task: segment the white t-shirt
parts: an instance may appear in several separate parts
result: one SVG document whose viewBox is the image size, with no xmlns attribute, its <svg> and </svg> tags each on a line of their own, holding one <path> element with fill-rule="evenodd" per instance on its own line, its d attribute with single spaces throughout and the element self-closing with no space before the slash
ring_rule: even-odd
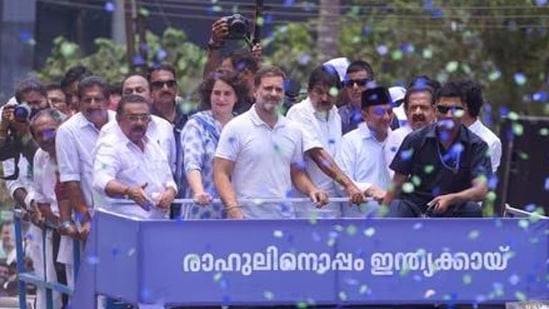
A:
<svg viewBox="0 0 549 309">
<path fill-rule="evenodd" d="M 305 152 L 315 147 L 320 147 L 327 151 L 334 159 L 341 141 L 342 135 L 342 131 L 341 118 L 335 105 L 329 112 L 327 119 L 316 117 L 316 111 L 308 97 L 301 102 L 292 106 L 287 113 L 287 118 L 298 123 L 303 132 L 306 147 Z M 305 156 L 306 170 L 314 184 L 319 188 L 327 192 L 330 197 L 337 197 L 336 185 L 331 177 L 325 174 L 309 156 Z M 295 206 L 300 210 L 304 210 L 306 216 L 315 212 L 324 217 L 323 213 L 332 213 L 325 216 L 338 217 L 340 212 L 339 203 L 332 203 L 318 211 L 314 207 L 311 203 L 303 203 Z"/>
<path fill-rule="evenodd" d="M 156 205 L 158 196 L 171 186 L 177 193 L 177 186 L 174 181 L 171 169 L 166 156 L 158 144 L 145 136 L 144 141 L 145 146 L 143 151 L 128 139 L 117 124 L 111 133 L 102 136 L 98 139 L 95 154 L 93 183 L 95 191 L 98 195 L 99 206 L 122 214 L 136 216 L 142 218 L 166 218 L 168 213 L 153 206 L 148 212 L 136 204 L 128 205 L 116 205 L 106 196 L 105 189 L 110 180 L 115 180 L 132 187 L 139 186 L 147 183 L 145 190 L 152 205 Z"/>
<path fill-rule="evenodd" d="M 92 193 L 93 169 L 93 159 L 92 152 L 95 146 L 100 131 L 79 112 L 71 117 L 58 128 L 56 135 L 56 152 L 61 182 L 75 181 L 79 181 L 87 206 L 93 208 L 94 204 Z M 109 121 L 115 121 L 115 113 L 108 110 L 108 117 Z"/>
<path fill-rule="evenodd" d="M 470 130 L 482 139 L 488 146 L 490 152 L 491 164 L 493 171 L 495 174 L 500 164 L 502 153 L 502 144 L 498 136 L 497 136 L 478 119 L 467 128 Z"/>
<path fill-rule="evenodd" d="M 303 133 L 297 124 L 280 115 L 274 128 L 269 127 L 264 121 L 259 118 L 254 105 L 246 112 L 230 121 L 222 131 L 216 152 L 215 157 L 226 159 L 234 162 L 234 168 L 230 178 L 238 199 L 277 198 L 285 198 L 293 194 L 290 168 L 292 163 L 304 167 L 303 154 Z M 246 218 L 291 218 L 295 217 L 294 205 L 288 204 L 249 203 L 240 205 L 243 209 Z"/>
</svg>

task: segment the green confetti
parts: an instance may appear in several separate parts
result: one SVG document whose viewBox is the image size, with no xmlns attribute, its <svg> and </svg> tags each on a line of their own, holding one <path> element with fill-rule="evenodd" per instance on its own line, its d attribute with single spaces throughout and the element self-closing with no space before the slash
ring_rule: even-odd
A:
<svg viewBox="0 0 549 309">
<path fill-rule="evenodd" d="M 139 11 L 139 15 L 146 17 L 149 16 L 150 13 L 149 12 L 146 8 L 140 8 Z"/>
<path fill-rule="evenodd" d="M 273 236 L 277 238 L 282 238 L 284 234 L 281 230 L 276 230 L 273 232 Z"/>
<path fill-rule="evenodd" d="M 365 294 L 368 290 L 368 286 L 363 284 L 363 285 L 360 286 L 359 290 L 359 294 Z"/>
<path fill-rule="evenodd" d="M 451 73 L 456 71 L 457 70 L 459 66 L 459 62 L 457 61 L 451 61 L 447 63 L 446 67 L 446 71 Z"/>
<path fill-rule="evenodd" d="M 512 111 L 510 112 L 509 112 L 508 116 L 507 116 L 510 120 L 515 121 L 519 119 L 519 117 L 518 113 L 517 113 L 513 111 Z"/>
<path fill-rule="evenodd" d="M 328 94 L 333 97 L 337 97 L 339 93 L 339 90 L 335 87 L 331 87 L 329 90 Z"/>
<path fill-rule="evenodd" d="M 547 128 L 542 128 L 539 130 L 539 134 L 542 136 L 548 136 L 549 134 L 549 129 Z"/>
<path fill-rule="evenodd" d="M 403 52 L 400 50 L 394 50 L 391 54 L 392 59 L 395 60 L 401 60 L 403 57 Z"/>
<path fill-rule="evenodd" d="M 522 292 L 518 291 L 515 294 L 515 298 L 516 296 L 517 300 L 521 301 L 525 301 L 527 298 L 525 294 Z"/>
<path fill-rule="evenodd" d="M 529 226 L 529 221 L 526 219 L 522 219 L 518 221 L 518 225 L 520 228 L 527 229 Z"/>
<path fill-rule="evenodd" d="M 215 273 L 213 278 L 214 282 L 217 282 L 222 279 L 222 273 L 220 272 L 216 273 Z"/>
<path fill-rule="evenodd" d="M 462 279 L 463 283 L 466 285 L 468 285 L 472 283 L 472 276 L 469 274 L 465 274 Z"/>
<path fill-rule="evenodd" d="M 495 201 L 495 200 L 497 196 L 495 192 L 493 191 L 491 191 L 487 193 L 486 197 L 486 201 L 491 202 Z"/>
<path fill-rule="evenodd" d="M 65 43 L 62 43 L 60 51 L 63 56 L 65 57 L 69 57 L 73 56 L 76 52 L 78 47 L 76 46 L 78 45 L 71 43 L 67 42 L 63 42 Z"/>
<path fill-rule="evenodd" d="M 346 301 L 348 297 L 347 298 L 347 294 L 343 291 L 340 291 L 338 294 L 340 300 L 345 301 Z"/>
<path fill-rule="evenodd" d="M 422 53 L 422 57 L 426 59 L 431 59 L 433 56 L 433 51 L 429 48 L 425 48 L 427 49 L 424 49 Z"/>
<path fill-rule="evenodd" d="M 522 124 L 518 123 L 514 123 L 512 127 L 513 129 L 513 133 L 518 136 L 519 136 L 523 135 L 524 131 L 524 128 Z"/>
<path fill-rule="evenodd" d="M 218 5 L 216 5 L 212 7 L 212 11 L 215 12 L 220 12 L 222 11 L 222 7 Z"/>
<path fill-rule="evenodd" d="M 256 25 L 263 26 L 265 22 L 265 19 L 261 16 L 259 16 L 256 20 Z"/>
<path fill-rule="evenodd" d="M 432 165 L 427 165 L 425 166 L 424 167 L 424 172 L 427 174 L 429 174 L 433 172 L 434 170 L 434 166 Z"/>
<path fill-rule="evenodd" d="M 414 190 L 414 185 L 412 183 L 408 182 L 404 183 L 402 187 L 402 191 L 406 193 L 412 193 Z"/>
<path fill-rule="evenodd" d="M 356 44 L 361 42 L 361 38 L 358 36 L 353 36 L 351 40 L 352 43 Z"/>
<path fill-rule="evenodd" d="M 305 302 L 299 302 L 296 304 L 296 308 L 300 309 L 304 309 L 308 307 L 308 304 Z"/>
<path fill-rule="evenodd" d="M 365 229 L 363 233 L 364 233 L 364 235 L 368 237 L 372 237 L 375 233 L 375 228 L 371 227 L 366 229 Z"/>
<path fill-rule="evenodd" d="M 420 186 L 421 182 L 421 178 L 416 175 L 414 175 L 413 177 L 412 175 L 411 182 L 412 182 L 414 186 Z"/>
<path fill-rule="evenodd" d="M 264 294 L 265 299 L 270 300 L 274 299 L 274 293 L 273 293 L 270 291 L 265 291 Z"/>
<path fill-rule="evenodd" d="M 470 239 L 474 239 L 478 238 L 478 237 L 480 234 L 481 233 L 477 230 L 473 230 L 469 232 L 468 237 Z"/>
<path fill-rule="evenodd" d="M 347 234 L 351 236 L 354 236 L 355 235 L 357 231 L 357 227 L 354 225 L 349 225 L 347 228 Z"/>
<path fill-rule="evenodd" d="M 488 76 L 488 79 L 491 81 L 495 81 L 499 79 L 501 76 L 501 72 L 499 71 L 495 71 L 491 72 Z"/>
</svg>

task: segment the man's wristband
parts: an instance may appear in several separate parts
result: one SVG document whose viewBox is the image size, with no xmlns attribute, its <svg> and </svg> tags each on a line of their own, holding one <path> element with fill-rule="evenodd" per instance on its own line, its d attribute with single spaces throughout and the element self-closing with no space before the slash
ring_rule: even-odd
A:
<svg viewBox="0 0 549 309">
<path fill-rule="evenodd" d="M 70 220 L 65 220 L 63 221 L 58 225 L 63 228 L 68 228 L 74 226 L 74 223 Z"/>
</svg>

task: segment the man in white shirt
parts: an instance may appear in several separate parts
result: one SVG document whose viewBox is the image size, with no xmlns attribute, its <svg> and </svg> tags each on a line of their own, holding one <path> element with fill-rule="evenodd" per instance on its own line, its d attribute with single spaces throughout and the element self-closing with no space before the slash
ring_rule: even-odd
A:
<svg viewBox="0 0 549 309">
<path fill-rule="evenodd" d="M 404 98 L 403 106 L 408 120 L 406 124 L 391 132 L 387 138 L 386 145 L 384 149 L 386 163 L 391 177 L 394 175 L 394 171 L 388 168 L 404 139 L 409 133 L 420 128 L 427 126 L 435 121 L 434 99 L 435 95 L 431 87 L 417 85 L 409 88 Z"/>
<path fill-rule="evenodd" d="M 338 196 L 334 180 L 342 186 L 353 203 L 358 204 L 364 202 L 363 194 L 355 184 L 342 172 L 333 159 L 335 156 L 342 137 L 341 119 L 335 104 L 341 84 L 337 71 L 333 66 L 325 64 L 317 67 L 311 73 L 308 84 L 308 97 L 301 102 L 292 106 L 287 113 L 287 118 L 299 123 L 305 139 L 310 141 L 304 143 L 309 145 L 317 143 L 321 145 L 309 149 L 305 148 L 305 160 L 307 172 L 316 186 L 326 192 L 331 196 Z M 321 209 L 316 210 L 312 205 L 304 203 L 296 206 L 298 217 L 308 217 L 313 216 L 337 218 L 341 216 L 340 203 L 331 203 Z"/>
<path fill-rule="evenodd" d="M 67 117 L 55 109 L 51 108 L 39 112 L 30 122 L 30 129 L 35 140 L 40 147 L 34 155 L 32 190 L 32 204 L 37 207 L 45 221 L 54 226 L 60 226 L 59 210 L 55 191 L 57 166 L 55 148 L 56 130 Z M 62 235 L 58 252 L 53 252 L 53 243 L 54 231 L 50 230 L 44 236 L 42 227 L 32 226 L 31 252 L 33 263 L 37 276 L 45 278 L 49 282 L 58 282 L 54 264 L 54 257 L 59 262 L 66 265 L 68 284 L 72 287 L 74 283 L 72 276 L 72 239 Z M 45 288 L 37 293 L 37 308 L 46 308 Z M 60 293 L 54 293 L 54 308 L 61 308 L 61 297 Z M 42 240 L 45 236 L 45 248 Z"/>
<path fill-rule="evenodd" d="M 360 124 L 358 128 L 344 135 L 340 148 L 336 157 L 336 161 L 341 168 L 358 185 L 361 190 L 365 190 L 366 195 L 377 201 L 383 199 L 390 182 L 390 178 L 385 161 L 384 148 L 387 137 L 390 132 L 390 125 L 393 115 L 390 95 L 387 88 L 383 87 L 376 87 L 362 92 L 362 115 L 365 121 Z M 377 202 L 371 202 L 357 207 L 346 207 L 342 209 L 344 217 L 362 217 L 372 215 L 377 208 Z"/>
<path fill-rule="evenodd" d="M 84 239 L 89 231 L 91 215 L 95 204 L 92 194 L 93 168 L 93 158 L 92 153 L 101 129 L 107 123 L 114 120 L 115 113 L 107 109 L 109 94 L 109 88 L 104 80 L 94 75 L 83 79 L 78 83 L 79 107 L 79 112 L 62 124 L 57 131 L 56 142 L 56 152 L 61 184 L 67 193 L 76 220 L 82 227 L 80 233 Z"/>
<path fill-rule="evenodd" d="M 147 134 L 148 138 L 157 143 L 163 151 L 167 157 L 173 173 L 175 173 L 176 155 L 176 147 L 174 134 L 172 125 L 166 120 L 160 117 L 151 114 L 151 120 L 147 128 Z M 124 80 L 122 87 L 122 92 L 123 96 L 133 94 L 143 96 L 151 108 L 152 105 L 152 100 L 150 96 L 150 89 L 149 84 L 146 78 L 140 75 L 131 75 Z M 116 131 L 117 124 L 113 121 L 104 126 L 101 130 L 101 135 L 107 134 L 109 132 Z"/>
<path fill-rule="evenodd" d="M 476 82 L 472 80 L 464 80 L 459 82 L 461 84 L 463 100 L 466 105 L 466 109 L 461 121 L 466 127 L 482 139 L 488 145 L 492 169 L 493 173 L 495 174 L 500 164 L 502 153 L 502 146 L 501 141 L 498 136 L 494 133 L 480 121 L 479 116 L 484 101 L 482 93 L 482 87 Z"/>
<path fill-rule="evenodd" d="M 169 208 L 177 193 L 177 188 L 166 156 L 158 144 L 150 139 L 147 135 L 147 128 L 151 119 L 149 104 L 141 95 L 127 95 L 120 100 L 117 110 L 117 130 L 99 139 L 95 150 L 94 173 L 94 188 L 99 196 L 104 198 L 101 205 L 119 213 L 145 218 L 167 218 Z M 124 198 L 132 200 L 136 204 L 122 204 L 110 203 L 109 198 Z"/>
<path fill-rule="evenodd" d="M 304 140 L 302 131 L 297 124 L 280 115 L 279 110 L 283 100 L 285 73 L 277 67 L 260 69 L 255 78 L 255 93 L 256 103 L 246 112 L 230 121 L 223 129 L 214 159 L 214 181 L 218 192 L 223 202 L 229 218 L 295 218 L 294 206 L 290 204 L 261 203 L 239 204 L 240 199 L 283 198 L 293 195 L 292 183 L 298 191 L 307 195 L 319 207 L 327 204 L 327 194 L 319 189 L 313 184 L 305 170 L 303 159 Z"/>
</svg>

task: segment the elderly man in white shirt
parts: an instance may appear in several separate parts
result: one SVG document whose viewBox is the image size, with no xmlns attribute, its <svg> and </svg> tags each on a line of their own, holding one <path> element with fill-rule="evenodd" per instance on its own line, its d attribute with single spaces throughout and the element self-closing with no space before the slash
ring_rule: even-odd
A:
<svg viewBox="0 0 549 309">
<path fill-rule="evenodd" d="M 362 115 L 365 121 L 360 124 L 358 128 L 344 135 L 335 161 L 367 195 L 376 200 L 356 207 L 346 207 L 342 208 L 344 217 L 361 217 L 374 215 L 379 201 L 383 199 L 390 183 L 390 178 L 385 160 L 384 149 L 387 137 L 390 132 L 390 125 L 393 115 L 390 96 L 386 87 L 378 87 L 365 90 L 362 94 Z"/>
<path fill-rule="evenodd" d="M 302 131 L 296 123 L 279 114 L 279 109 L 282 103 L 285 74 L 280 68 L 271 67 L 258 70 L 255 79 L 255 93 L 256 103 L 246 112 L 230 121 L 222 131 L 214 159 L 214 180 L 216 188 L 223 202 L 229 218 L 239 219 L 246 218 L 295 218 L 295 210 L 293 204 L 263 203 L 260 198 L 284 198 L 293 195 L 292 183 L 298 191 L 309 196 L 316 206 L 321 207 L 327 203 L 327 194 L 315 186 L 306 172 L 303 160 L 303 148 L 304 140 Z M 257 199 L 258 203 L 238 204 L 241 199 Z"/>
<path fill-rule="evenodd" d="M 40 147 L 34 156 L 32 190 L 32 204 L 37 207 L 45 221 L 55 226 L 61 225 L 57 200 L 55 192 L 55 187 L 57 180 L 57 168 L 55 148 L 56 130 L 67 117 L 55 109 L 51 108 L 39 112 L 30 122 L 30 129 L 33 137 Z M 59 251 L 54 253 L 52 240 L 54 231 L 48 230 L 44 236 L 42 228 L 32 225 L 32 231 L 33 237 L 31 254 L 36 275 L 44 278 L 49 282 L 57 282 L 58 278 L 55 270 L 54 261 L 55 256 L 57 261 L 66 265 L 67 275 L 67 283 L 72 287 L 74 283 L 72 276 L 72 239 L 67 236 L 61 236 Z M 45 290 L 37 292 L 37 308 L 46 308 Z M 54 293 L 54 308 L 61 308 L 61 297 L 60 293 Z"/>
<path fill-rule="evenodd" d="M 92 151 L 96 144 L 101 128 L 110 121 L 114 121 L 115 113 L 107 109 L 109 94 L 108 86 L 104 80 L 95 76 L 85 77 L 78 85 L 79 112 L 71 117 L 58 128 L 56 139 L 56 153 L 60 180 L 68 196 L 75 219 L 82 226 L 81 235 L 85 238 L 91 226 L 90 222 L 95 202 L 92 195 L 93 167 L 93 160 Z"/>
<path fill-rule="evenodd" d="M 335 156 L 342 137 L 341 118 L 335 105 L 341 86 L 340 78 L 335 68 L 327 63 L 319 66 L 313 70 L 309 78 L 308 87 L 308 97 L 301 102 L 292 106 L 287 113 L 287 118 L 301 124 L 305 141 L 305 160 L 307 172 L 316 186 L 326 192 L 331 196 L 337 196 L 336 182 L 343 187 L 353 203 L 358 204 L 364 202 L 364 197 L 361 191 L 337 165 L 333 159 Z M 331 203 L 321 209 L 316 209 L 311 204 L 305 203 L 296 206 L 297 217 L 311 217 L 336 218 L 341 216 L 341 203 Z M 314 148 L 307 148 L 307 144 L 310 145 Z"/>
<path fill-rule="evenodd" d="M 488 145 L 492 169 L 494 176 L 500 164 L 502 153 L 502 143 L 498 136 L 494 133 L 480 121 L 479 117 L 482 106 L 484 103 L 484 99 L 482 93 L 482 87 L 476 81 L 470 80 L 461 80 L 460 85 L 463 99 L 466 105 L 465 112 L 462 117 L 462 123 L 470 130 L 478 136 Z"/>
<path fill-rule="evenodd" d="M 110 210 L 127 215 L 143 218 L 166 218 L 169 208 L 177 193 L 177 189 L 167 157 L 159 145 L 147 136 L 147 128 L 151 119 L 149 106 L 145 98 L 138 95 L 127 95 L 120 100 L 117 111 L 117 123 L 116 130 L 100 138 L 94 151 L 96 155 L 94 163 L 94 188 L 100 197 L 104 198 L 102 205 Z M 123 198 L 132 199 L 135 204 L 118 204 L 109 200 L 109 198 Z"/>
<path fill-rule="evenodd" d="M 435 118 L 434 100 L 435 96 L 433 89 L 425 85 L 414 85 L 408 89 L 404 99 L 403 108 L 408 120 L 406 124 L 393 131 L 391 131 L 387 138 L 385 148 L 384 146 L 385 159 L 391 178 L 395 172 L 388 168 L 404 139 L 410 132 L 426 126 L 434 122 Z"/>
</svg>

